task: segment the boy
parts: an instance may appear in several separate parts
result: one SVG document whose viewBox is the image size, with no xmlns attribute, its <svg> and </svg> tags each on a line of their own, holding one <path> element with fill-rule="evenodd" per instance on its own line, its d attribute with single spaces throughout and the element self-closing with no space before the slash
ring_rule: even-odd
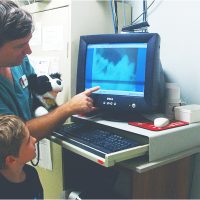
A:
<svg viewBox="0 0 200 200">
<path fill-rule="evenodd" d="M 18 116 L 11 115 L 0 115 L 0 199 L 43 199 L 43 189 L 36 170 L 32 166 L 25 164 L 36 156 L 35 147 L 36 139 L 30 135 L 29 131 L 25 125 Z"/>
</svg>

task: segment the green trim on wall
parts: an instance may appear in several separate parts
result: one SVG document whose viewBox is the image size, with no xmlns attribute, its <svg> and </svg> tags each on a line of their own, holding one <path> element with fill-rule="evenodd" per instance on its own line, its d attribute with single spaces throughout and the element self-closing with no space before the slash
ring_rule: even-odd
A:
<svg viewBox="0 0 200 200">
<path fill-rule="evenodd" d="M 61 197 L 61 193 L 63 190 L 63 182 L 62 163 L 62 150 L 61 146 L 52 142 L 51 143 L 51 147 L 52 159 L 53 169 L 52 171 L 37 167 L 36 168 L 39 174 L 41 182 L 43 186 L 44 192 L 44 198 L 47 199 L 60 199 Z"/>
</svg>

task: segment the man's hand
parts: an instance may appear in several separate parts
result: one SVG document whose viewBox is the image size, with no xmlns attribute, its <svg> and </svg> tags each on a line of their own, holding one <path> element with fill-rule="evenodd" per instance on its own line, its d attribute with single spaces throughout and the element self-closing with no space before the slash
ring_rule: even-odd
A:
<svg viewBox="0 0 200 200">
<path fill-rule="evenodd" d="M 31 133 L 31 135 L 35 137 L 38 141 L 43 138 L 47 136 L 47 134 L 51 133 L 55 128 L 56 127 L 60 125 L 69 117 L 74 114 L 82 114 L 95 110 L 96 108 L 94 107 L 92 98 L 90 96 L 92 93 L 100 89 L 100 87 L 95 87 L 93 88 L 87 89 L 87 90 L 81 93 L 74 96 L 71 100 L 55 109 L 47 114 L 43 116 L 27 121 L 26 125 Z"/>
<path fill-rule="evenodd" d="M 68 102 L 68 106 L 70 106 L 70 110 L 72 111 L 72 114 L 81 114 L 85 113 L 90 112 L 96 109 L 93 104 L 93 101 L 91 97 L 90 96 L 92 93 L 100 89 L 100 88 L 101 87 L 98 86 L 88 89 L 81 93 L 76 95 Z"/>
</svg>

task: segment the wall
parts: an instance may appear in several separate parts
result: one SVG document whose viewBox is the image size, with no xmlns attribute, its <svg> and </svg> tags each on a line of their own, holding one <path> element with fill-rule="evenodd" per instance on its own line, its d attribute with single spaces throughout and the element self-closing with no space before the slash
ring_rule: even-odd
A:
<svg viewBox="0 0 200 200">
<path fill-rule="evenodd" d="M 156 1 L 156 6 L 153 6 L 152 12 L 150 13 L 149 20 L 150 25 L 149 32 L 158 32 L 161 37 L 161 56 L 163 67 L 169 81 L 178 83 L 181 87 L 182 97 L 186 103 L 200 103 L 200 87 L 199 89 L 200 81 L 198 72 L 199 70 L 199 51 L 200 41 L 199 36 L 200 34 L 200 30 L 198 26 L 199 22 L 200 14 L 199 10 L 200 6 L 200 1 L 196 0 L 172 0 L 165 0 L 163 1 Z"/>
<path fill-rule="evenodd" d="M 149 32 L 156 32 L 160 34 L 161 38 L 161 60 L 168 82 L 175 82 L 179 84 L 181 88 L 182 99 L 188 104 L 196 103 L 200 105 L 200 67 L 199 69 L 200 61 L 200 30 L 199 26 L 200 16 L 200 1 L 196 0 L 164 0 L 160 1 L 155 1 L 155 3 L 149 11 L 149 16 L 148 20 L 150 24 Z M 191 190 L 191 198 L 200 198 L 200 193 L 198 192 L 198 188 L 200 185 L 200 174 L 199 170 L 200 166 L 200 156 L 197 156 L 195 161 L 194 170 L 194 175 L 193 184 Z"/>
<path fill-rule="evenodd" d="M 72 63 L 70 64 L 74 67 L 71 70 L 71 85 L 72 83 L 71 93 L 72 97 L 75 93 L 76 89 L 76 70 L 78 54 L 79 43 L 79 39 L 80 35 L 103 34 L 115 33 L 114 32 L 114 27 L 113 29 L 111 10 L 109 1 L 104 1 L 100 0 L 95 1 L 87 0 L 81 1 L 83 0 L 75 0 L 77 1 L 73 1 L 71 8 L 71 25 L 72 33 L 71 31 L 72 44 L 71 42 L 72 48 L 72 58 L 76 58 L 77 59 L 72 59 Z M 123 24 L 123 19 L 122 4 L 118 2 L 119 20 L 119 29 L 120 31 Z M 127 4 L 125 4 L 126 12 L 126 17 L 127 23 L 131 21 L 131 6 Z M 86 24 L 79 20 L 83 19 L 83 14 L 85 18 L 89 19 Z M 95 11 L 91 14 L 91 9 Z"/>
<path fill-rule="evenodd" d="M 39 174 L 41 182 L 43 186 L 44 191 L 44 195 L 45 199 L 58 199 L 61 197 L 61 193 L 63 189 L 63 179 L 62 175 L 63 175 L 62 171 L 61 148 L 60 146 L 54 143 L 51 143 L 51 149 L 52 155 L 51 153 L 53 167 L 53 171 L 46 170 L 42 168 L 38 167 L 37 166 L 37 170 Z"/>
</svg>

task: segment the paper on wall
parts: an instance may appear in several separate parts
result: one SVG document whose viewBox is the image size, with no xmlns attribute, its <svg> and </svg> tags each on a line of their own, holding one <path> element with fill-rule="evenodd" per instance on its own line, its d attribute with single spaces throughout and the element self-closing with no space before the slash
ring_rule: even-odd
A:
<svg viewBox="0 0 200 200">
<path fill-rule="evenodd" d="M 59 57 L 54 56 L 56 57 L 49 57 L 50 61 L 49 72 L 49 74 L 53 73 L 57 73 L 60 72 L 60 61 Z"/>
<path fill-rule="evenodd" d="M 63 43 L 64 39 L 63 32 L 63 27 L 61 26 L 44 26 L 42 29 L 42 50 L 47 51 L 53 50 L 57 51 L 63 50 Z"/>
<path fill-rule="evenodd" d="M 43 139 L 39 141 L 39 149 L 40 151 L 39 162 L 38 166 L 42 168 L 47 169 L 52 171 L 52 165 L 51 152 L 51 148 L 50 141 L 47 139 Z M 36 161 L 36 159 L 34 159 L 34 164 Z M 38 156 L 38 151 L 37 154 Z M 37 156 L 36 157 L 37 159 Z"/>
<path fill-rule="evenodd" d="M 40 75 L 41 74 L 48 74 L 60 72 L 60 61 L 59 57 L 54 56 L 50 57 L 42 57 L 32 56 L 28 56 L 31 64 L 32 65 L 34 69 L 36 74 Z"/>
</svg>

